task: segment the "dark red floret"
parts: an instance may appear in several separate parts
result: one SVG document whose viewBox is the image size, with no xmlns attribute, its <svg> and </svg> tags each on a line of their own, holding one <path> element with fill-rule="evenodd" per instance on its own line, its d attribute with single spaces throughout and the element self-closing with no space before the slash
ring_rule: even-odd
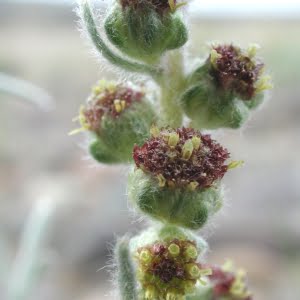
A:
<svg viewBox="0 0 300 300">
<path fill-rule="evenodd" d="M 168 283 L 169 282 L 174 278 L 184 278 L 184 273 L 185 275 L 183 268 L 175 263 L 174 260 L 169 259 L 164 257 L 163 257 L 158 261 L 153 263 L 152 268 L 151 266 L 151 271 L 154 275 L 159 277 L 164 283 Z"/>
<path fill-rule="evenodd" d="M 232 45 L 220 45 L 213 48 L 220 56 L 216 61 L 215 66 L 211 70 L 211 74 L 215 79 L 219 87 L 227 91 L 232 91 L 238 95 L 244 100 L 251 100 L 255 95 L 255 82 L 257 81 L 264 64 L 261 62 L 256 61 L 248 56 L 244 53 L 239 48 Z"/>
<path fill-rule="evenodd" d="M 174 130 L 168 129 L 163 129 L 159 136 L 150 138 L 142 147 L 134 146 L 133 157 L 137 166 L 142 169 L 145 173 L 155 176 L 162 175 L 165 179 L 168 186 L 185 187 L 194 181 L 198 184 L 197 188 L 205 188 L 209 187 L 216 181 L 222 178 L 228 169 L 228 166 L 224 163 L 229 157 L 229 152 L 208 135 L 203 135 L 198 131 L 191 128 L 183 128 L 185 127 Z M 194 149 L 189 159 L 184 159 L 182 155 L 184 143 L 195 137 L 200 138 L 201 142 L 199 149 Z M 179 136 L 179 140 L 176 146 L 172 148 L 168 143 L 168 135 L 172 132 L 176 132 Z"/>
<path fill-rule="evenodd" d="M 102 92 L 98 94 L 93 94 L 89 100 L 86 106 L 83 110 L 83 114 L 88 125 L 90 130 L 99 133 L 101 130 L 101 120 L 104 115 L 108 115 L 114 118 L 117 118 L 127 109 L 135 102 L 140 102 L 144 96 L 144 93 L 138 90 L 135 90 L 130 87 L 125 86 L 120 84 L 121 85 L 117 85 L 114 91 L 107 89 Z M 124 108 L 120 111 L 117 110 L 115 104 L 115 100 L 123 101 Z"/>
</svg>

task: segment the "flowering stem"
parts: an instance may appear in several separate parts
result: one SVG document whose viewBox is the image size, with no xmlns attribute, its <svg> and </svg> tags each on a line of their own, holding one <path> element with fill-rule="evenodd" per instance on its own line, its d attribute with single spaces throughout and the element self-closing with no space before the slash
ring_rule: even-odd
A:
<svg viewBox="0 0 300 300">
<path fill-rule="evenodd" d="M 134 274 L 134 269 L 131 262 L 130 254 L 128 244 L 128 240 L 125 236 L 117 243 L 115 255 L 116 255 L 118 270 L 118 281 L 121 297 L 122 300 L 138 300 L 135 284 L 136 280 Z"/>
<path fill-rule="evenodd" d="M 82 18 L 85 26 L 96 49 L 109 61 L 113 64 L 118 66 L 128 71 L 132 72 L 145 73 L 150 75 L 154 78 L 158 78 L 161 72 L 158 68 L 152 67 L 148 65 L 135 62 L 127 60 L 119 56 L 112 51 L 106 44 L 100 35 L 94 20 L 93 14 L 90 7 L 88 0 L 83 0 L 80 4 L 82 11 Z"/>
<path fill-rule="evenodd" d="M 169 53 L 168 58 L 168 62 L 167 69 L 159 83 L 161 87 L 161 100 L 162 118 L 161 122 L 163 126 L 168 125 L 175 128 L 181 126 L 183 118 L 183 114 L 182 110 L 178 101 L 179 97 L 184 89 L 186 84 L 184 74 L 183 53 L 179 50 L 174 50 Z"/>
</svg>

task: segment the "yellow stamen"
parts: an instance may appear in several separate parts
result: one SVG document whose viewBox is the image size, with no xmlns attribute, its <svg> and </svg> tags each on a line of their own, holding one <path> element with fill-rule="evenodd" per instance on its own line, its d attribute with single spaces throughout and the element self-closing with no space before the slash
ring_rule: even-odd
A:
<svg viewBox="0 0 300 300">
<path fill-rule="evenodd" d="M 214 49 L 213 48 L 210 52 L 210 61 L 214 68 L 215 68 L 217 67 L 216 63 L 218 59 L 222 57 L 222 55 L 221 55 Z"/>
<path fill-rule="evenodd" d="M 267 75 L 266 75 L 262 77 L 257 81 L 255 86 L 256 92 L 257 93 L 264 92 L 262 91 L 268 90 L 273 88 L 273 85 L 271 81 L 271 76 Z"/>
<path fill-rule="evenodd" d="M 123 110 L 126 108 L 126 101 L 125 100 L 121 100 L 122 111 Z"/>
<path fill-rule="evenodd" d="M 196 136 L 195 135 L 192 139 L 193 146 L 195 150 L 198 150 L 199 149 L 201 145 L 201 141 L 200 137 Z"/>
<path fill-rule="evenodd" d="M 86 131 L 86 129 L 82 127 L 80 128 L 78 128 L 73 130 L 68 133 L 69 137 L 70 136 L 77 134 L 81 132 Z"/>
<path fill-rule="evenodd" d="M 249 58 L 252 58 L 256 56 L 257 52 L 261 47 L 257 44 L 255 43 L 253 43 L 249 45 L 247 51 Z"/>
<path fill-rule="evenodd" d="M 186 160 L 188 160 L 192 155 L 194 148 L 193 143 L 191 139 L 190 139 L 186 141 L 182 149 L 182 158 Z"/>
<path fill-rule="evenodd" d="M 139 255 L 140 260 L 145 263 L 146 263 L 146 264 L 150 262 L 152 258 L 151 252 L 149 250 L 145 249 L 146 250 L 142 250 Z"/>
<path fill-rule="evenodd" d="M 114 101 L 114 107 L 117 113 L 123 112 L 122 111 L 122 109 L 121 100 L 117 99 L 115 100 Z"/>
<path fill-rule="evenodd" d="M 207 276 L 212 275 L 212 269 L 208 268 L 209 269 L 202 269 L 200 270 L 200 274 L 203 276 Z"/>
<path fill-rule="evenodd" d="M 158 174 L 160 175 L 157 175 L 158 183 L 159 183 L 159 187 L 164 187 L 166 184 L 166 180 L 162 174 Z"/>
<path fill-rule="evenodd" d="M 150 129 L 150 134 L 155 138 L 159 136 L 160 132 L 159 128 L 155 125 L 152 125 Z"/>
<path fill-rule="evenodd" d="M 172 256 L 176 257 L 177 256 L 180 254 L 180 247 L 176 244 L 172 243 L 168 248 L 168 251 L 171 255 Z"/>
<path fill-rule="evenodd" d="M 177 145 L 179 140 L 179 135 L 175 132 L 171 132 L 173 133 L 170 133 L 169 137 L 168 144 L 171 148 L 173 148 Z"/>
<path fill-rule="evenodd" d="M 195 246 L 191 245 L 189 245 L 184 252 L 184 254 L 185 258 L 189 260 L 192 259 L 196 259 L 198 255 L 198 252 Z"/>
<path fill-rule="evenodd" d="M 244 161 L 240 160 L 241 161 L 233 161 L 229 163 L 227 167 L 229 169 L 227 170 L 232 169 L 242 166 L 244 163 Z"/>
</svg>

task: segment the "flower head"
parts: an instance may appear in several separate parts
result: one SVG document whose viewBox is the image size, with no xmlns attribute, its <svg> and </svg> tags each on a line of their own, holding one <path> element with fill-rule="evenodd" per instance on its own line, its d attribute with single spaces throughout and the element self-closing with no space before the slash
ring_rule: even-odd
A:
<svg viewBox="0 0 300 300">
<path fill-rule="evenodd" d="M 245 272 L 241 269 L 235 270 L 231 261 L 227 261 L 223 266 L 209 266 L 212 270 L 212 274 L 208 277 L 211 284 L 213 288 L 214 299 L 219 299 L 219 297 L 228 297 L 234 300 L 252 300 L 252 296 L 247 287 L 246 280 Z"/>
<path fill-rule="evenodd" d="M 146 173 L 157 178 L 159 185 L 162 187 L 176 188 L 174 187 L 187 188 L 193 190 L 206 188 L 212 186 L 214 183 L 222 178 L 228 169 L 228 165 L 224 163 L 229 157 L 228 151 L 215 141 L 208 135 L 201 134 L 200 132 L 191 128 L 179 128 L 175 130 L 168 128 L 159 129 L 155 127 L 152 130 L 152 137 L 141 147 L 135 145 L 133 156 L 137 167 L 141 169 Z"/>
<path fill-rule="evenodd" d="M 267 76 L 262 76 L 263 74 L 264 64 L 259 60 L 255 58 L 257 48 L 256 44 L 251 46 L 245 51 L 238 47 L 231 44 L 226 44 L 224 45 L 214 45 L 212 48 L 209 59 L 211 66 L 210 74 L 215 80 L 218 87 L 226 91 L 233 92 L 243 100 L 249 100 L 253 99 L 255 95 L 267 89 L 271 89 L 270 78 Z"/>
<path fill-rule="evenodd" d="M 115 118 L 119 118 L 125 110 L 126 111 L 134 102 L 139 102 L 144 98 L 144 94 L 141 90 L 137 90 L 133 88 L 128 85 L 120 84 L 116 84 L 112 82 L 107 82 L 102 80 L 94 87 L 91 95 L 88 100 L 86 106 L 81 107 L 80 116 L 80 120 L 82 127 L 86 129 L 94 132 L 99 134 L 101 131 L 101 122 L 104 116 L 109 116 Z"/>
<path fill-rule="evenodd" d="M 148 246 L 142 247 L 137 250 L 136 258 L 138 263 L 138 278 L 145 293 L 145 298 L 151 300 L 158 299 L 183 299 L 182 297 L 187 294 L 192 293 L 198 281 L 201 281 L 201 277 L 207 275 L 211 274 L 211 270 L 203 267 L 197 260 L 199 254 L 195 242 L 187 240 L 174 239 L 166 242 L 157 242 Z"/>
</svg>

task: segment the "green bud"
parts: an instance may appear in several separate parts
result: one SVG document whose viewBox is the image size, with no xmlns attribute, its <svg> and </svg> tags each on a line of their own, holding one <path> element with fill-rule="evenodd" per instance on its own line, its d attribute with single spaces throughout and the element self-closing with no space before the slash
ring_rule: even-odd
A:
<svg viewBox="0 0 300 300">
<path fill-rule="evenodd" d="M 178 13 L 171 9 L 167 1 L 165 5 L 153 4 L 151 0 L 143 1 L 121 1 L 121 4 L 116 4 L 111 11 L 105 21 L 105 31 L 110 41 L 125 54 L 136 59 L 144 61 L 151 64 L 158 61 L 165 51 L 175 49 L 184 45 L 188 38 L 187 30 L 181 18 Z"/>
<path fill-rule="evenodd" d="M 244 50 L 232 45 L 214 45 L 206 62 L 190 75 L 189 82 L 189 87 L 184 93 L 181 99 L 182 106 L 185 112 L 191 119 L 195 127 L 211 129 L 222 128 L 240 128 L 248 119 L 251 111 L 261 104 L 264 98 L 265 91 L 272 87 L 269 76 L 264 75 L 264 64 L 255 57 L 256 47 L 252 46 L 247 50 Z"/>
<path fill-rule="evenodd" d="M 78 131 L 85 130 L 92 132 L 93 140 L 89 148 L 90 152 L 94 159 L 102 163 L 106 163 L 110 164 L 117 163 L 126 163 L 132 161 L 132 149 L 135 144 L 141 144 L 150 135 L 149 132 L 151 125 L 155 120 L 155 114 L 152 106 L 145 98 L 144 92 L 133 87 L 129 84 L 125 85 L 101 81 L 94 89 L 86 105 L 81 108 L 79 118 L 82 128 Z"/>
</svg>

